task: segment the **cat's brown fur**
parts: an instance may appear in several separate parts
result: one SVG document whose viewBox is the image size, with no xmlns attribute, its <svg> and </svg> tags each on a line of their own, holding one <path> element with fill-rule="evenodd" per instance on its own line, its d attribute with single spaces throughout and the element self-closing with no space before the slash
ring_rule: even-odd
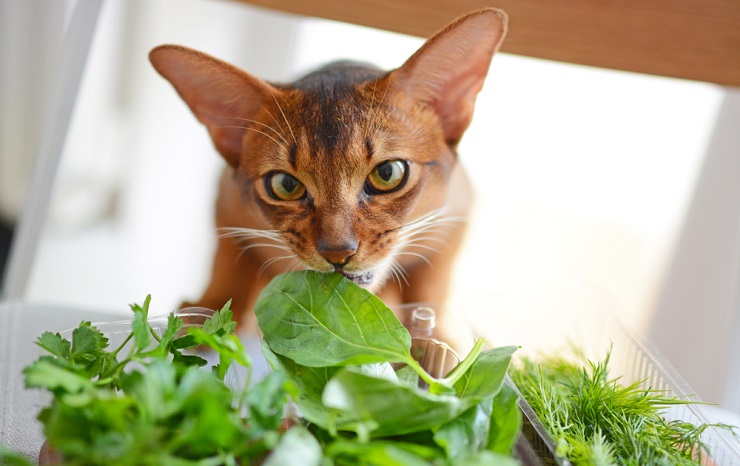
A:
<svg viewBox="0 0 740 466">
<path fill-rule="evenodd" d="M 470 189 L 456 155 L 456 146 L 471 121 L 475 99 L 485 79 L 492 58 L 505 34 L 506 16 L 497 9 L 483 9 L 464 16 L 433 36 L 402 67 L 389 73 L 370 67 L 347 63 L 333 64 L 288 85 L 270 84 L 203 53 L 177 46 L 159 46 L 149 56 L 156 70 L 170 81 L 198 119 L 207 127 L 218 151 L 229 164 L 221 180 L 216 215 L 217 227 L 221 230 L 210 283 L 197 305 L 217 309 L 231 298 L 242 327 L 255 328 L 251 308 L 263 286 L 277 274 L 297 268 L 309 268 L 325 272 L 339 271 L 377 293 L 389 305 L 424 301 L 437 309 L 441 323 L 438 328 L 445 328 L 444 306 L 454 255 L 461 241 L 464 221 L 470 202 Z M 376 190 L 369 175 L 384 162 L 381 182 L 407 169 L 400 186 L 386 193 Z M 282 200 L 283 191 L 303 195 L 298 199 Z"/>
</svg>

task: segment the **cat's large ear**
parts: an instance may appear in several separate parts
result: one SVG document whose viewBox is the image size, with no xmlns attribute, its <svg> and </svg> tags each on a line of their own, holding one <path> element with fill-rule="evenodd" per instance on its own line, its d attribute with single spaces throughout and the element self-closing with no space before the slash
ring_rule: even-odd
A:
<svg viewBox="0 0 740 466">
<path fill-rule="evenodd" d="M 412 98 L 421 100 L 431 105 L 440 117 L 446 141 L 452 146 L 456 145 L 471 122 L 476 97 L 483 85 L 493 56 L 498 49 L 506 33 L 507 17 L 503 11 L 493 8 L 487 8 L 470 13 L 460 18 L 427 40 L 424 45 L 391 75 L 391 85 L 400 89 Z"/>
<path fill-rule="evenodd" d="M 203 53 L 185 47 L 172 45 L 163 45 L 152 50 L 149 55 L 150 60 L 156 70 L 173 85 L 178 93 L 190 108 L 198 120 L 206 126 L 218 151 L 230 165 L 237 166 L 241 155 L 243 138 L 247 121 L 254 119 L 256 113 L 264 104 L 266 99 L 273 99 L 280 91 L 261 80 L 231 65 Z"/>
</svg>

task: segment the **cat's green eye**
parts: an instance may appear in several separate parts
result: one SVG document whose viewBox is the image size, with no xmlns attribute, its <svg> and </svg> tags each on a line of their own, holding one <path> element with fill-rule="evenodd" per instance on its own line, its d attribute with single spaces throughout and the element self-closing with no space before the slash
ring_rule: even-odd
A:
<svg viewBox="0 0 740 466">
<path fill-rule="evenodd" d="M 407 164 L 401 160 L 389 160 L 381 163 L 374 168 L 367 178 L 366 189 L 370 194 L 375 194 L 391 192 L 402 187 L 407 177 Z"/>
<path fill-rule="evenodd" d="M 273 172 L 266 177 L 266 186 L 269 193 L 272 197 L 278 200 L 289 201 L 298 200 L 304 197 L 306 193 L 306 188 L 300 181 L 291 175 L 283 172 Z"/>
</svg>

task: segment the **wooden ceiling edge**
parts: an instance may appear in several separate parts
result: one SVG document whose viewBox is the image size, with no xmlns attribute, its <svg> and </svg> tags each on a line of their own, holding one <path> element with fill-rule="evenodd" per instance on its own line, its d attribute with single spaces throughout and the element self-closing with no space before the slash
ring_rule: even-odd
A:
<svg viewBox="0 0 740 466">
<path fill-rule="evenodd" d="M 719 6 L 728 10 L 724 15 L 715 13 L 711 16 L 673 14 L 670 18 L 660 12 L 647 10 L 638 18 L 643 24 L 632 25 L 632 10 L 622 9 L 624 15 L 609 17 L 610 34 L 601 29 L 596 13 L 592 14 L 591 21 L 572 22 L 573 18 L 588 17 L 590 0 L 575 1 L 567 10 L 558 11 L 562 17 L 553 19 L 552 10 L 557 0 L 542 0 L 536 9 L 519 0 L 499 0 L 498 4 L 510 15 L 509 33 L 500 50 L 505 53 L 587 66 L 701 82 L 730 87 L 740 87 L 740 28 L 731 28 L 735 17 L 740 23 L 740 3 L 712 0 Z M 435 9 L 421 8 L 426 0 L 400 0 L 390 3 L 383 0 L 352 0 L 352 9 L 346 9 L 347 0 L 324 0 L 315 2 L 303 0 L 234 0 L 239 2 L 288 13 L 350 23 L 420 37 L 428 37 L 460 14 L 493 3 L 488 0 L 459 0 L 454 4 L 444 3 Z M 616 17 L 632 29 L 616 29 L 610 21 Z M 417 9 L 422 12 L 409 22 L 408 10 Z M 709 39 L 722 47 L 699 46 Z M 559 19 L 571 22 L 572 27 L 564 28 L 558 23 Z M 646 43 L 654 46 L 647 55 L 644 50 Z M 682 28 L 684 21 L 692 23 L 692 28 Z M 658 22 L 666 30 L 660 31 L 654 27 Z M 666 36 L 673 42 L 666 44 Z"/>
</svg>

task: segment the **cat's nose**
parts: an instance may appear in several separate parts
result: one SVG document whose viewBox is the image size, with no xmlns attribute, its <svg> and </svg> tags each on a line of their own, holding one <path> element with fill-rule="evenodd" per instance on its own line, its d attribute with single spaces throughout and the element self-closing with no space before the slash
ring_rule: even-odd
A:
<svg viewBox="0 0 740 466">
<path fill-rule="evenodd" d="M 357 251 L 358 245 L 356 241 L 353 241 L 338 245 L 332 245 L 324 243 L 319 243 L 317 250 L 319 254 L 335 267 L 339 267 L 345 265 Z"/>
</svg>

